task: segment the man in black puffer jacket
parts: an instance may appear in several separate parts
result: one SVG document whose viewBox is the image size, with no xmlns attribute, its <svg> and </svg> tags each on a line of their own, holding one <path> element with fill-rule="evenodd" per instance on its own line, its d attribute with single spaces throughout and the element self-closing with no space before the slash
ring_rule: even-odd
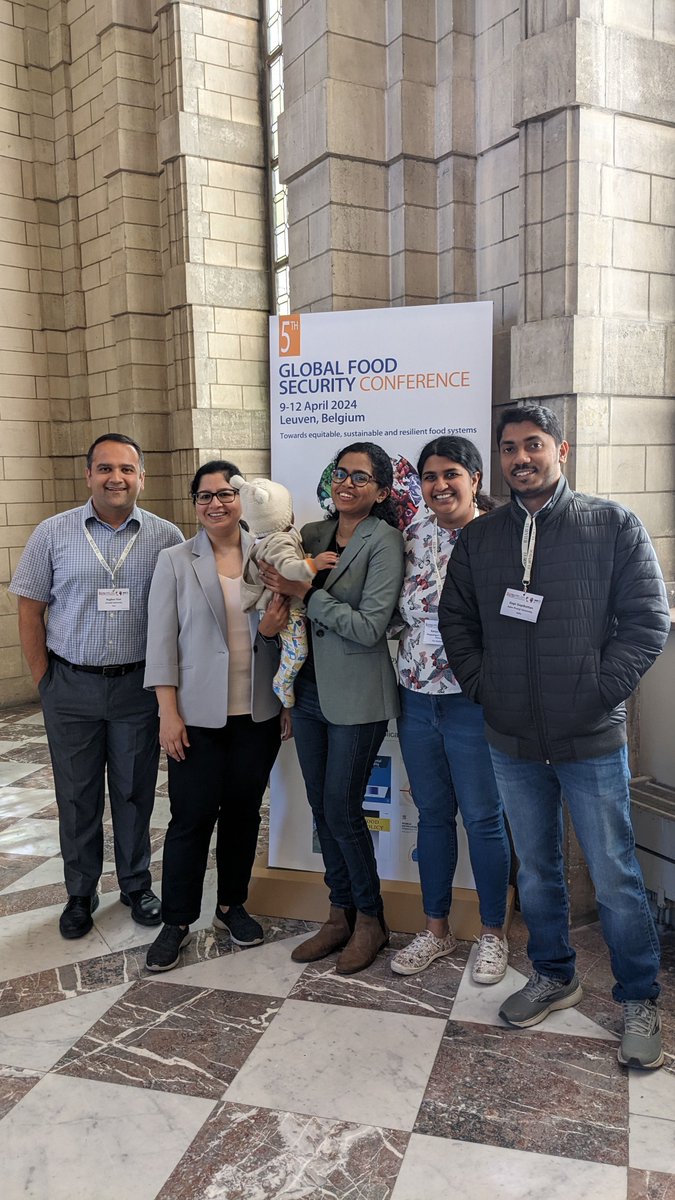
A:
<svg viewBox="0 0 675 1200">
<path fill-rule="evenodd" d="M 568 900 L 562 858 L 562 794 L 594 882 L 599 913 L 616 980 L 612 995 L 623 1005 L 624 1031 L 618 1061 L 633 1066 L 656 1069 L 663 1061 L 658 994 L 659 945 L 635 852 L 631 826 L 625 702 L 663 647 L 671 624 L 666 592 L 651 541 L 637 517 L 616 503 L 572 492 L 560 471 L 569 449 L 553 411 L 530 403 L 505 410 L 498 421 L 497 438 L 503 473 L 511 489 L 511 503 L 467 525 L 460 534 L 449 565 L 439 609 L 439 625 L 449 663 L 465 694 L 483 706 L 495 774 L 520 862 L 518 880 L 521 908 L 529 933 L 528 954 L 535 970 L 525 987 L 505 1000 L 499 1015 L 512 1026 L 527 1027 L 539 1023 L 549 1012 L 578 1004 L 582 995 L 568 934 Z"/>
</svg>

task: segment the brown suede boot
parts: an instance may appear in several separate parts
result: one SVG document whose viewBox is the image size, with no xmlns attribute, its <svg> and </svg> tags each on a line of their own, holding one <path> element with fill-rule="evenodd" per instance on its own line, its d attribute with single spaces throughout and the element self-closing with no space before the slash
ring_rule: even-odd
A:
<svg viewBox="0 0 675 1200">
<path fill-rule="evenodd" d="M 353 909 L 345 909 L 331 905 L 329 919 L 311 938 L 294 948 L 291 955 L 292 960 L 299 963 L 307 963 L 316 961 L 345 946 L 352 936 L 357 912 Z"/>
<path fill-rule="evenodd" d="M 338 958 L 336 965 L 336 972 L 342 975 L 350 975 L 367 968 L 374 960 L 379 951 L 389 942 L 389 931 L 383 915 L 375 917 L 357 912 L 354 934 Z"/>
</svg>

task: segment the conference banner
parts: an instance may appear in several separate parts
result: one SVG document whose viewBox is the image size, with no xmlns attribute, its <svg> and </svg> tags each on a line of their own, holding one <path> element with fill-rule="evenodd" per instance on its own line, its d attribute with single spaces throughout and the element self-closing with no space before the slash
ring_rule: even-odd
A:
<svg viewBox="0 0 675 1200">
<path fill-rule="evenodd" d="M 394 471 L 394 492 L 402 528 L 425 513 L 415 465 L 424 443 L 442 434 L 467 436 L 480 448 L 485 467 L 485 491 L 490 485 L 492 302 L 471 303 L 290 315 L 270 318 L 271 475 L 292 491 L 296 526 L 331 514 L 330 472 L 335 455 L 344 446 L 356 441 L 377 441 L 391 457 Z M 364 796 L 364 809 L 374 842 L 381 878 L 417 881 L 416 853 L 417 816 L 398 745 L 396 722 L 392 720 Z M 293 741 L 283 745 L 271 779 L 269 866 L 324 871 Z M 454 886 L 470 888 L 474 886 L 460 820 L 460 854 Z"/>
</svg>

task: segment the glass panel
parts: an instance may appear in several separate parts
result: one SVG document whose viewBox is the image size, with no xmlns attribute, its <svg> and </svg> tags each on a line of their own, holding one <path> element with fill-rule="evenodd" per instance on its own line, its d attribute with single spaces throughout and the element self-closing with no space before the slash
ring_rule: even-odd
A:
<svg viewBox="0 0 675 1200">
<path fill-rule="evenodd" d="M 268 168 L 270 172 L 271 209 L 270 216 L 270 235 L 274 277 L 275 310 L 280 313 L 288 313 L 290 309 L 288 254 L 287 188 L 280 182 L 278 164 L 278 121 L 284 107 L 282 40 L 282 0 L 265 0 L 267 51 L 267 83 L 269 123 L 268 152 Z"/>
</svg>

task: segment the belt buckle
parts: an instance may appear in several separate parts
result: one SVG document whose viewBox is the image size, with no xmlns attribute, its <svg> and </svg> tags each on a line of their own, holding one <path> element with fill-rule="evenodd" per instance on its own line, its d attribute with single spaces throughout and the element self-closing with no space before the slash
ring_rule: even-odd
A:
<svg viewBox="0 0 675 1200">
<path fill-rule="evenodd" d="M 114 666 L 103 666 L 102 671 L 102 675 L 105 677 L 113 677 L 119 673 L 119 668 Z"/>
</svg>

